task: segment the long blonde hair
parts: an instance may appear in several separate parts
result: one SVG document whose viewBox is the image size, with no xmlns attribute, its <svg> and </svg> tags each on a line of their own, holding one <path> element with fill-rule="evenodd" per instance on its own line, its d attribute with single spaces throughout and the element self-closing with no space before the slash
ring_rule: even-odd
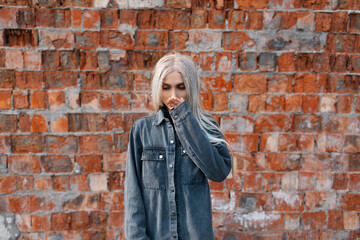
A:
<svg viewBox="0 0 360 240">
<path fill-rule="evenodd" d="M 153 71 L 152 84 L 152 103 L 155 110 L 158 111 L 163 104 L 161 99 L 162 85 L 163 81 L 167 74 L 175 71 L 179 72 L 182 76 L 188 97 L 187 101 L 193 114 L 197 120 L 201 128 L 210 141 L 215 144 L 224 143 L 229 146 L 223 134 L 211 116 L 205 113 L 200 96 L 200 79 L 197 72 L 195 63 L 191 57 L 177 53 L 167 54 L 158 61 Z"/>
</svg>

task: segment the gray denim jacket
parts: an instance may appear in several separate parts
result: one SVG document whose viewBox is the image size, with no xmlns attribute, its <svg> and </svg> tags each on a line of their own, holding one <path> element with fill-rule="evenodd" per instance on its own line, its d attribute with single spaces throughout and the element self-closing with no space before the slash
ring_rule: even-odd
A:
<svg viewBox="0 0 360 240">
<path fill-rule="evenodd" d="M 173 121 L 174 127 L 160 109 L 156 115 L 141 118 L 134 123 L 130 133 L 126 169 L 125 192 L 125 236 L 127 240 L 142 239 L 150 239 L 154 240 L 173 239 L 191 240 L 200 239 L 205 240 L 214 239 L 212 224 L 210 189 L 207 179 L 219 182 L 224 180 L 230 172 L 231 166 L 231 158 L 227 146 L 223 144 L 212 145 L 199 126 L 199 124 L 185 101 L 174 110 L 170 110 L 170 114 Z"/>
</svg>

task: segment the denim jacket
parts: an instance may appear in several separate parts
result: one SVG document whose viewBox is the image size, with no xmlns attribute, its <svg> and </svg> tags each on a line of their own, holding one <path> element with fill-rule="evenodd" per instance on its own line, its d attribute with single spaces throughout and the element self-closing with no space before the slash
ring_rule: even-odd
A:
<svg viewBox="0 0 360 240">
<path fill-rule="evenodd" d="M 219 182 L 224 180 L 230 172 L 231 166 L 231 158 L 227 146 L 223 144 L 212 144 L 203 132 L 187 103 L 183 102 L 175 110 L 169 110 L 174 125 L 165 117 L 163 112 L 159 110 L 156 115 L 141 118 L 134 123 L 130 132 L 126 169 L 125 192 L 125 236 L 127 240 L 142 239 L 150 239 L 154 240 L 173 239 L 191 240 L 200 239 L 205 240 L 214 239 L 212 224 L 212 211 L 209 185 L 207 179 Z"/>
</svg>

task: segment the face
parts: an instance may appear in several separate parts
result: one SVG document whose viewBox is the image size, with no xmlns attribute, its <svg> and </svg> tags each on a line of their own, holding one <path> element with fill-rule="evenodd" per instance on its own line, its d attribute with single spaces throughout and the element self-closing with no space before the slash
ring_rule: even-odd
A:
<svg viewBox="0 0 360 240">
<path fill-rule="evenodd" d="M 182 75 L 179 72 L 175 71 L 170 73 L 164 78 L 162 86 L 161 98 L 162 102 L 166 105 L 168 109 L 173 109 L 171 108 L 177 107 L 169 103 L 169 99 L 174 98 L 187 100 L 187 93 Z"/>
</svg>

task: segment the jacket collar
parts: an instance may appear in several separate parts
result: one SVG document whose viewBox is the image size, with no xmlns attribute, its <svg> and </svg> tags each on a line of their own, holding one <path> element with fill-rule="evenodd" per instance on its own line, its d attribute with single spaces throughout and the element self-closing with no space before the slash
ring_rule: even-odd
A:
<svg viewBox="0 0 360 240">
<path fill-rule="evenodd" d="M 155 116 L 153 123 L 153 125 L 159 125 L 161 123 L 165 120 L 165 116 L 162 110 L 160 109 L 159 109 Z"/>
</svg>

